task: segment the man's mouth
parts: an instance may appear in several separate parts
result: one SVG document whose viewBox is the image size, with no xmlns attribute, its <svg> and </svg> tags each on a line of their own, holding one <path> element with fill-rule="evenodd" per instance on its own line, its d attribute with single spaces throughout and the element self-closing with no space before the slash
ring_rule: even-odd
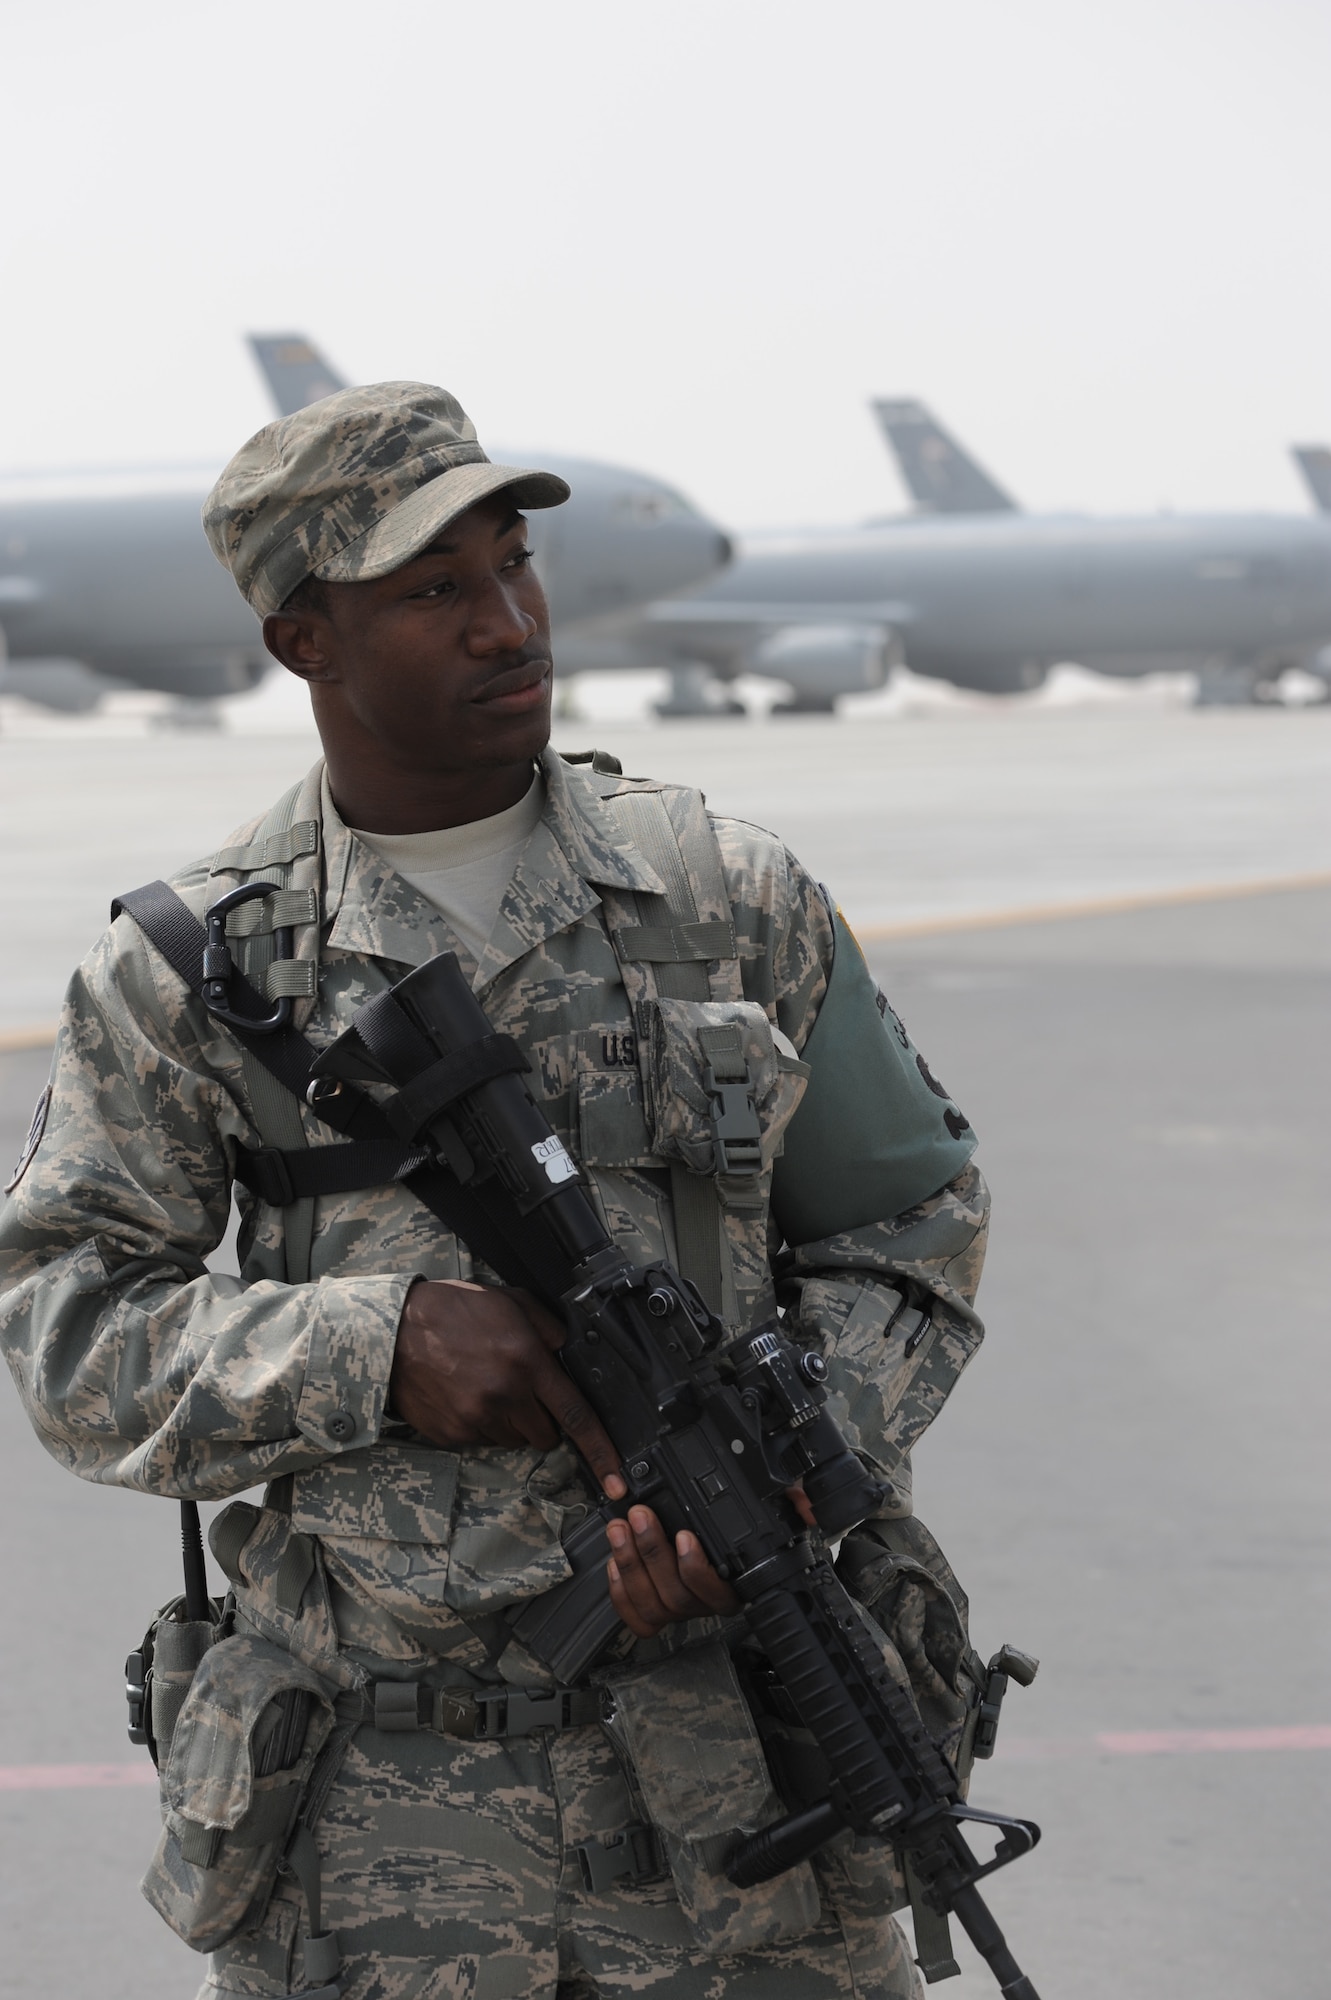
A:
<svg viewBox="0 0 1331 2000">
<path fill-rule="evenodd" d="M 471 699 L 477 704 L 507 712 L 517 712 L 539 706 L 548 696 L 552 667 L 551 659 L 525 661 L 492 677 Z"/>
</svg>

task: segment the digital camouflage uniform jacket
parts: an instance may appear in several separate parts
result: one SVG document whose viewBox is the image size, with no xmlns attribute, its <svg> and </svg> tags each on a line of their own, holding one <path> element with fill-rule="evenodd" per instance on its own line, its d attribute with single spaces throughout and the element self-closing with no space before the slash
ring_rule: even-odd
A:
<svg viewBox="0 0 1331 2000">
<path fill-rule="evenodd" d="M 428 1449 L 385 1418 L 398 1315 L 412 1279 L 469 1277 L 469 1253 L 396 1184 L 317 1200 L 312 1216 L 261 1204 L 239 1187 L 241 1279 L 206 1269 L 227 1227 L 237 1149 L 260 1143 L 254 1064 L 122 914 L 72 979 L 59 1032 L 45 1132 L 0 1214 L 0 1333 L 32 1422 L 50 1452 L 82 1477 L 165 1495 L 220 1499 L 269 1482 L 264 1508 L 243 1509 L 226 1557 L 248 1624 L 345 1686 L 376 1660 L 456 1681 L 535 1678 L 529 1658 L 504 1657 L 506 1613 L 567 1574 L 560 1536 L 589 1498 L 570 1451 Z M 318 765 L 290 801 L 291 834 L 252 848 L 257 821 L 173 884 L 196 914 L 245 875 L 281 881 L 296 928 L 296 1022 L 318 1047 L 332 1041 L 366 1000 L 439 951 L 456 950 L 494 1026 L 523 1045 L 546 1116 L 583 1164 L 615 1236 L 635 1260 L 674 1256 L 666 1151 L 688 1157 L 687 1068 L 639 1032 L 650 976 L 618 962 L 610 938 L 663 883 L 615 822 L 614 796 L 646 786 L 545 755 L 546 809 L 508 887 L 483 961 L 477 966 L 440 914 L 344 827 Z M 881 1029 L 900 1069 L 899 1201 L 893 1213 L 782 1251 L 778 1279 L 799 1338 L 820 1342 L 831 1366 L 832 1407 L 854 1445 L 888 1475 L 908 1512 L 909 1452 L 981 1339 L 971 1303 L 981 1261 L 986 1203 L 964 1120 L 946 1103 L 888 1010 Z M 712 818 L 740 954 L 731 985 L 798 1051 L 806 1046 L 827 989 L 835 932 L 823 894 L 773 836 L 741 821 Z M 765 1169 L 746 1200 L 726 1209 L 734 1319 L 747 1326 L 772 1313 L 779 1233 L 768 1212 L 782 1129 L 799 1110 L 800 1068 L 784 1059 L 763 1101 Z M 904 1277 L 936 1300 L 930 1337 L 908 1343 L 886 1331 Z M 290 1099 L 288 1143 L 339 1144 L 338 1136 Z M 288 1284 L 286 1230 L 309 1226 L 309 1282 Z M 252 926 L 262 905 L 247 904 L 231 927 Z"/>
</svg>

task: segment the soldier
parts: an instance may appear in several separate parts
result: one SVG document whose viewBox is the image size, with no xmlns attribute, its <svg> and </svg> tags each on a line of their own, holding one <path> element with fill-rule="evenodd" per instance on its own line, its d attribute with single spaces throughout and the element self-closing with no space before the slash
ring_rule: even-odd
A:
<svg viewBox="0 0 1331 2000">
<path fill-rule="evenodd" d="M 625 1632 L 602 1684 L 558 1697 L 511 1632 L 514 1614 L 569 1573 L 562 1541 L 595 1496 L 578 1456 L 609 1493 L 622 1495 L 613 1446 L 556 1361 L 563 1329 L 533 1297 L 501 1286 L 400 1180 L 337 1171 L 351 1153 L 331 1103 L 295 1095 L 228 1021 L 225 958 L 208 991 L 133 897 L 71 981 L 46 1101 L 0 1217 L 3 1341 L 33 1422 L 46 1446 L 82 1477 L 181 1498 L 225 1498 L 264 1484 L 262 1505 L 233 1500 L 211 1535 L 235 1597 L 221 1639 L 168 1701 L 165 1650 L 156 1705 L 165 1828 L 144 1892 L 191 1944 L 215 1952 L 205 1993 L 397 2000 L 413 1996 L 899 2000 L 920 1990 L 892 1909 L 906 1899 L 888 1849 L 847 1836 L 769 1885 L 735 1891 L 720 1868 L 733 1837 L 781 1811 L 730 1656 L 732 1595 L 688 1534 L 673 1547 L 647 1508 L 611 1529 L 610 1589 Z M 827 898 L 774 837 L 704 810 L 701 795 L 550 751 L 550 628 L 521 513 L 568 497 L 555 475 L 490 464 L 452 396 L 417 383 L 344 391 L 264 429 L 235 455 L 205 505 L 207 536 L 262 621 L 268 650 L 309 687 L 325 757 L 280 803 L 171 885 L 197 919 L 228 892 L 255 887 L 217 920 L 250 982 L 319 1049 L 345 1030 L 360 1005 L 439 951 L 456 951 L 495 1029 L 519 1040 L 547 1118 L 582 1163 L 612 1232 L 637 1260 L 672 1259 L 737 1331 L 783 1307 L 795 1337 L 824 1351 L 835 1415 L 890 1497 L 841 1551 L 937 1733 L 962 1760 L 977 1697 L 962 1594 L 910 1507 L 909 1452 L 981 1339 L 973 1308 L 987 1209 L 968 1124 L 923 1066 Z M 751 1138 L 719 1138 L 715 1076 L 725 1055 Z M 235 1190 L 241 1278 L 209 1271 Z"/>
</svg>

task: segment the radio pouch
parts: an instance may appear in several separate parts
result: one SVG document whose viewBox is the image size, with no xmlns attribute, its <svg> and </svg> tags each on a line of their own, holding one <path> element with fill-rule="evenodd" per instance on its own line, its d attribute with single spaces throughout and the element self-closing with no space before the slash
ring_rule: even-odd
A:
<svg viewBox="0 0 1331 2000">
<path fill-rule="evenodd" d="M 167 1606 L 156 1620 L 151 1632 L 151 1735 L 158 1768 L 167 1760 L 176 1725 L 195 1675 L 205 1654 L 218 1639 L 221 1609 L 214 1605 L 218 1617 L 213 1622 L 188 1619 L 183 1596 Z"/>
</svg>

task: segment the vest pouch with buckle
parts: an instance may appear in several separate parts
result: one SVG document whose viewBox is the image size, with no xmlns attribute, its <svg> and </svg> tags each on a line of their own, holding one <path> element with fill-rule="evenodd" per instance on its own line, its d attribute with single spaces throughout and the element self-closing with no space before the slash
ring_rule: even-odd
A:
<svg viewBox="0 0 1331 2000">
<path fill-rule="evenodd" d="M 614 1705 L 605 1725 L 628 1758 L 645 1812 L 660 1837 L 681 1907 L 701 1949 L 715 1958 L 803 1935 L 820 1921 L 822 1910 L 816 1878 L 808 1861 L 755 1888 L 737 1889 L 725 1878 L 724 1861 L 740 1839 L 782 1816 L 784 1808 L 773 1787 L 758 1735 L 725 1645 L 713 1641 L 684 1651 L 648 1668 L 608 1679 Z"/>
<path fill-rule="evenodd" d="M 802 1094 L 807 1073 L 799 1063 L 779 1058 L 768 1017 L 759 1003 L 742 1001 L 689 1001 L 662 997 L 641 1003 L 640 1013 L 646 1037 L 647 1116 L 653 1154 L 680 1162 L 696 1175 L 715 1175 L 722 1181 L 756 1177 L 772 1164 Z"/>
<path fill-rule="evenodd" d="M 259 1639 L 236 1635 L 209 1648 L 199 1664 L 178 1717 L 161 1771 L 162 1835 L 141 1886 L 146 1899 L 183 1941 L 197 1951 L 213 1951 L 261 1920 L 289 1846 L 310 1774 L 334 1724 L 334 1702 L 322 1682 L 283 1650 Z"/>
</svg>

